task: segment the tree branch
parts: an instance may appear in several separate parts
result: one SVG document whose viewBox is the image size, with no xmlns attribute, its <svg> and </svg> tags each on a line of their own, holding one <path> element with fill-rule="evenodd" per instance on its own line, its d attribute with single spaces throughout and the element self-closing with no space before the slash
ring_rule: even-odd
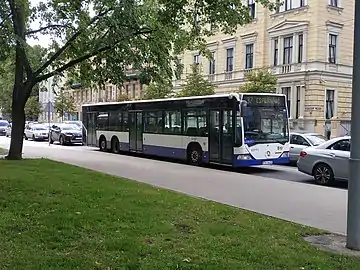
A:
<svg viewBox="0 0 360 270">
<path fill-rule="evenodd" d="M 35 30 L 31 30 L 26 32 L 25 35 L 32 35 L 49 29 L 54 28 L 58 28 L 67 27 L 71 25 L 69 22 L 68 24 L 62 25 L 64 24 L 60 24 L 48 25 Z"/>
<path fill-rule="evenodd" d="M 121 42 L 123 40 L 120 40 L 112 45 L 108 45 L 100 48 L 94 51 L 84 55 L 76 59 L 69 61 L 69 62 L 53 71 L 41 76 L 36 79 L 36 83 L 38 83 L 47 79 L 51 77 L 68 69 L 69 68 L 74 66 L 86 60 L 103 52 L 108 51 L 112 49 L 116 46 L 116 44 Z M 152 30 L 146 29 L 148 30 L 141 30 L 137 31 L 132 34 L 134 36 L 149 34 L 155 31 L 156 30 Z"/>
<path fill-rule="evenodd" d="M 10 18 L 11 14 L 11 13 L 10 11 L 8 15 L 6 15 L 6 16 L 0 23 L 0 27 L 4 26 L 5 22 Z"/>
<path fill-rule="evenodd" d="M 98 15 L 92 18 L 89 23 L 85 28 L 81 29 L 80 29 L 76 32 L 73 35 L 57 52 L 42 65 L 39 69 L 34 72 L 34 76 L 37 77 L 56 60 L 72 43 L 73 42 L 90 26 L 102 17 L 112 10 L 113 9 L 108 9 L 108 10 L 98 14 Z"/>
</svg>

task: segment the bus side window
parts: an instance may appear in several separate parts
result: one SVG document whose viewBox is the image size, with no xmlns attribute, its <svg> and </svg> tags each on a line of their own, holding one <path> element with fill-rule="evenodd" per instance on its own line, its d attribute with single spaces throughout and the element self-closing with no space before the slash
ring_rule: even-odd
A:
<svg viewBox="0 0 360 270">
<path fill-rule="evenodd" d="M 181 134 L 181 115 L 180 111 L 165 111 L 165 115 L 164 120 L 165 120 L 164 125 L 164 133 L 167 134 Z"/>
</svg>

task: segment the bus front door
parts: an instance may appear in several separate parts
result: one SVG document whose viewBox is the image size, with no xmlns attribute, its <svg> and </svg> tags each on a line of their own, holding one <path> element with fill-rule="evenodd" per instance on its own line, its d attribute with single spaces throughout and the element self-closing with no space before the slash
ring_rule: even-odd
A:
<svg viewBox="0 0 360 270">
<path fill-rule="evenodd" d="M 143 150 L 143 129 L 142 112 L 136 111 L 129 111 L 130 120 L 129 139 L 129 150 L 135 152 L 142 152 Z"/>
<path fill-rule="evenodd" d="M 226 110 L 216 109 L 210 111 L 210 119 L 209 142 L 209 156 L 210 162 L 218 163 L 223 164 L 227 164 L 231 165 L 233 160 L 233 139 L 232 110 Z"/>
</svg>

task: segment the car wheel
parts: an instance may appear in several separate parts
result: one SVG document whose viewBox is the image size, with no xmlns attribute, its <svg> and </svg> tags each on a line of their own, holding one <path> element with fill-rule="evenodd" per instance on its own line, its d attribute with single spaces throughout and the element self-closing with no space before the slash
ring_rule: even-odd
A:
<svg viewBox="0 0 360 270">
<path fill-rule="evenodd" d="M 65 145 L 65 142 L 63 136 L 60 136 L 59 141 L 60 145 Z"/>
<path fill-rule="evenodd" d="M 32 135 L 32 140 L 35 141 L 36 140 L 34 135 Z"/>
<path fill-rule="evenodd" d="M 334 174 L 331 168 L 327 164 L 321 163 L 315 166 L 313 170 L 313 176 L 316 183 L 320 185 L 329 185 L 333 183 L 334 181 Z"/>
<path fill-rule="evenodd" d="M 26 133 L 24 136 L 25 140 L 28 140 L 28 136 L 27 138 Z"/>
</svg>

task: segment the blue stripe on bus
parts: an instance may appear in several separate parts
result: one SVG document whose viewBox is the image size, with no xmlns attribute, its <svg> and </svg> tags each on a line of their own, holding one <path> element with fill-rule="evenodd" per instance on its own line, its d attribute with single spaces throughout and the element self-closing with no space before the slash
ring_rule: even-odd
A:
<svg viewBox="0 0 360 270">
<path fill-rule="evenodd" d="M 159 146 L 147 145 L 143 145 L 143 153 L 149 155 L 159 156 L 163 157 L 181 159 L 186 160 L 187 158 L 187 153 L 186 149 Z M 202 160 L 205 163 L 209 162 L 208 156 L 208 152 L 204 150 Z"/>
</svg>

